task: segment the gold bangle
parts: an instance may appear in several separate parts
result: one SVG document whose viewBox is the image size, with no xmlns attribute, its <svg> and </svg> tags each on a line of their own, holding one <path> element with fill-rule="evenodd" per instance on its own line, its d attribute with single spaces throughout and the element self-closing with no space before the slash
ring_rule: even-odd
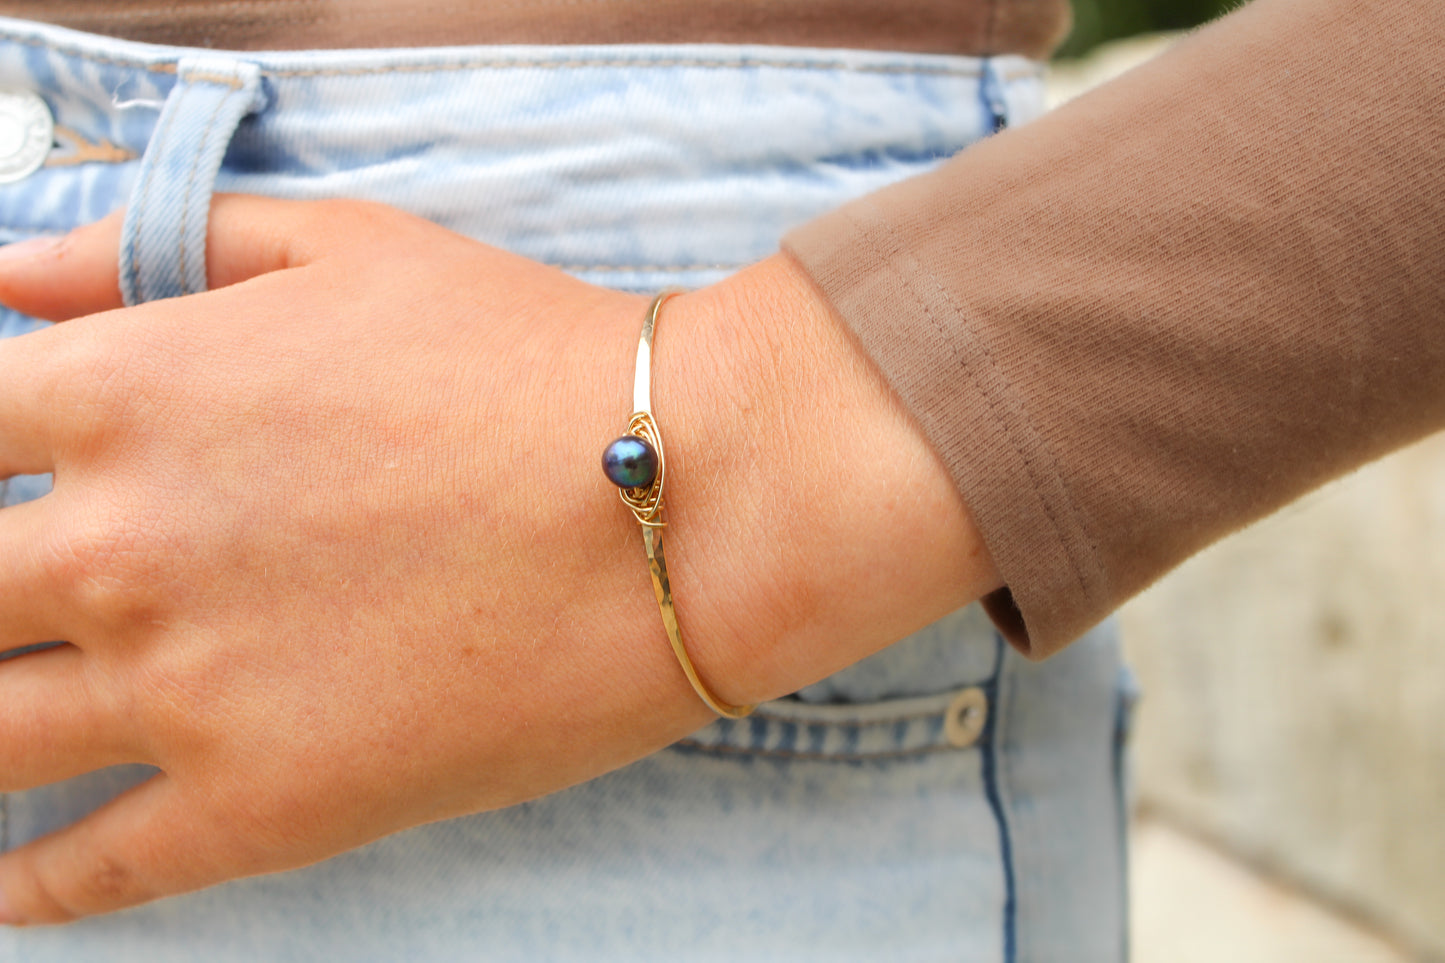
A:
<svg viewBox="0 0 1445 963">
<path fill-rule="evenodd" d="M 622 500 L 640 524 L 652 581 L 665 630 L 675 655 L 694 691 L 711 710 L 726 718 L 740 719 L 754 710 L 754 705 L 732 706 L 715 698 L 700 678 L 684 646 L 673 603 L 663 546 L 663 485 L 665 478 L 665 459 L 661 435 L 650 409 L 650 361 L 654 330 L 662 304 L 683 291 L 670 287 L 654 298 L 645 318 L 638 348 L 634 382 L 634 410 L 629 420 L 626 434 L 610 443 L 603 453 L 603 467 L 608 479 L 618 486 Z"/>
</svg>

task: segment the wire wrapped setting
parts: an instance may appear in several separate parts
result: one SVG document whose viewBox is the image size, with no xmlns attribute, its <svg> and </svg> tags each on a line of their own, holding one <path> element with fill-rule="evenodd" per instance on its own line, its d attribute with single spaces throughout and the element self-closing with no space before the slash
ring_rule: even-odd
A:
<svg viewBox="0 0 1445 963">
<path fill-rule="evenodd" d="M 650 486 L 635 488 L 619 488 L 619 495 L 641 525 L 648 527 L 665 527 L 665 522 L 660 518 L 666 463 L 661 436 L 655 421 L 649 411 L 635 411 L 630 418 L 626 434 L 640 438 L 647 442 L 657 454 L 657 473 Z"/>
</svg>

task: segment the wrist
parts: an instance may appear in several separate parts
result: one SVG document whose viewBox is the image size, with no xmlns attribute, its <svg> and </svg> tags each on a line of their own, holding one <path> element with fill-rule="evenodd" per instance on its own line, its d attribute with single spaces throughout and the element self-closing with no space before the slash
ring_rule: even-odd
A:
<svg viewBox="0 0 1445 963">
<path fill-rule="evenodd" d="M 691 656 L 719 699 L 751 703 L 785 694 L 855 662 L 997 586 L 993 565 L 944 465 L 860 346 L 796 262 L 780 253 L 709 288 L 670 300 L 659 323 L 654 360 L 654 395 L 668 453 L 668 557 L 677 609 Z"/>
</svg>

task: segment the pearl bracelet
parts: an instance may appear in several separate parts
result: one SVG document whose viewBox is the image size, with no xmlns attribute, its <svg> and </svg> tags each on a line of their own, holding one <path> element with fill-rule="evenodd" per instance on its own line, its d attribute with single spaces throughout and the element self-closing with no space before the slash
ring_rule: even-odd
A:
<svg viewBox="0 0 1445 963">
<path fill-rule="evenodd" d="M 638 348 L 634 384 L 634 408 L 625 434 L 608 445 L 603 454 L 603 469 L 608 479 L 619 487 L 621 499 L 640 524 L 651 576 L 663 623 L 675 655 L 694 691 L 711 710 L 726 718 L 742 718 L 755 709 L 753 705 L 733 706 L 716 699 L 700 678 L 687 653 L 675 613 L 663 548 L 662 498 L 665 475 L 665 459 L 661 436 L 650 409 L 650 362 L 654 330 L 662 305 L 670 298 L 683 292 L 679 289 L 666 289 L 654 298 L 645 318 Z"/>
</svg>

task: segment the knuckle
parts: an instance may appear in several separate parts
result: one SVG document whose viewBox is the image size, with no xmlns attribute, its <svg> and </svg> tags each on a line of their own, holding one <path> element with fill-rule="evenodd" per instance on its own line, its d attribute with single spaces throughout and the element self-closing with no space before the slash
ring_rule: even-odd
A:
<svg viewBox="0 0 1445 963">
<path fill-rule="evenodd" d="M 113 572 L 113 560 L 124 553 L 127 543 L 121 533 L 96 520 L 87 520 L 52 531 L 48 546 L 54 572 L 66 582 L 79 583 L 91 582 Z"/>
<path fill-rule="evenodd" d="M 152 615 L 156 602 L 157 573 L 147 548 L 147 538 L 141 526 L 95 513 L 89 517 L 53 528 L 44 539 L 43 564 L 51 581 L 64 587 L 72 601 L 82 612 L 111 621 L 148 618 Z"/>
<path fill-rule="evenodd" d="M 39 409 L 53 416 L 61 417 L 87 407 L 91 384 L 90 376 L 99 365 L 99 339 L 84 325 L 64 325 L 46 330 L 44 349 L 23 356 L 36 403 Z"/>
<path fill-rule="evenodd" d="M 93 399 L 98 389 L 114 380 L 114 370 L 117 366 L 116 349 L 102 325 L 80 324 L 64 328 L 66 335 L 51 349 L 52 383 L 58 401 L 65 401 L 72 405 L 83 404 Z"/>
<path fill-rule="evenodd" d="M 141 901 L 146 897 L 140 877 L 127 862 L 107 852 L 100 851 L 92 854 L 86 865 L 76 874 L 64 896 L 64 904 L 73 910 L 104 909 Z"/>
<path fill-rule="evenodd" d="M 52 340 L 36 369 L 36 404 L 47 413 L 58 432 L 57 441 L 69 441 L 83 451 L 119 426 L 134 420 L 131 414 L 145 405 L 157 388 L 167 383 L 160 368 L 165 362 L 164 349 L 151 350 L 148 341 L 152 341 L 143 330 L 117 337 L 121 322 L 117 319 L 114 323 L 88 324 L 73 322 L 56 329 L 65 335 Z"/>
</svg>

